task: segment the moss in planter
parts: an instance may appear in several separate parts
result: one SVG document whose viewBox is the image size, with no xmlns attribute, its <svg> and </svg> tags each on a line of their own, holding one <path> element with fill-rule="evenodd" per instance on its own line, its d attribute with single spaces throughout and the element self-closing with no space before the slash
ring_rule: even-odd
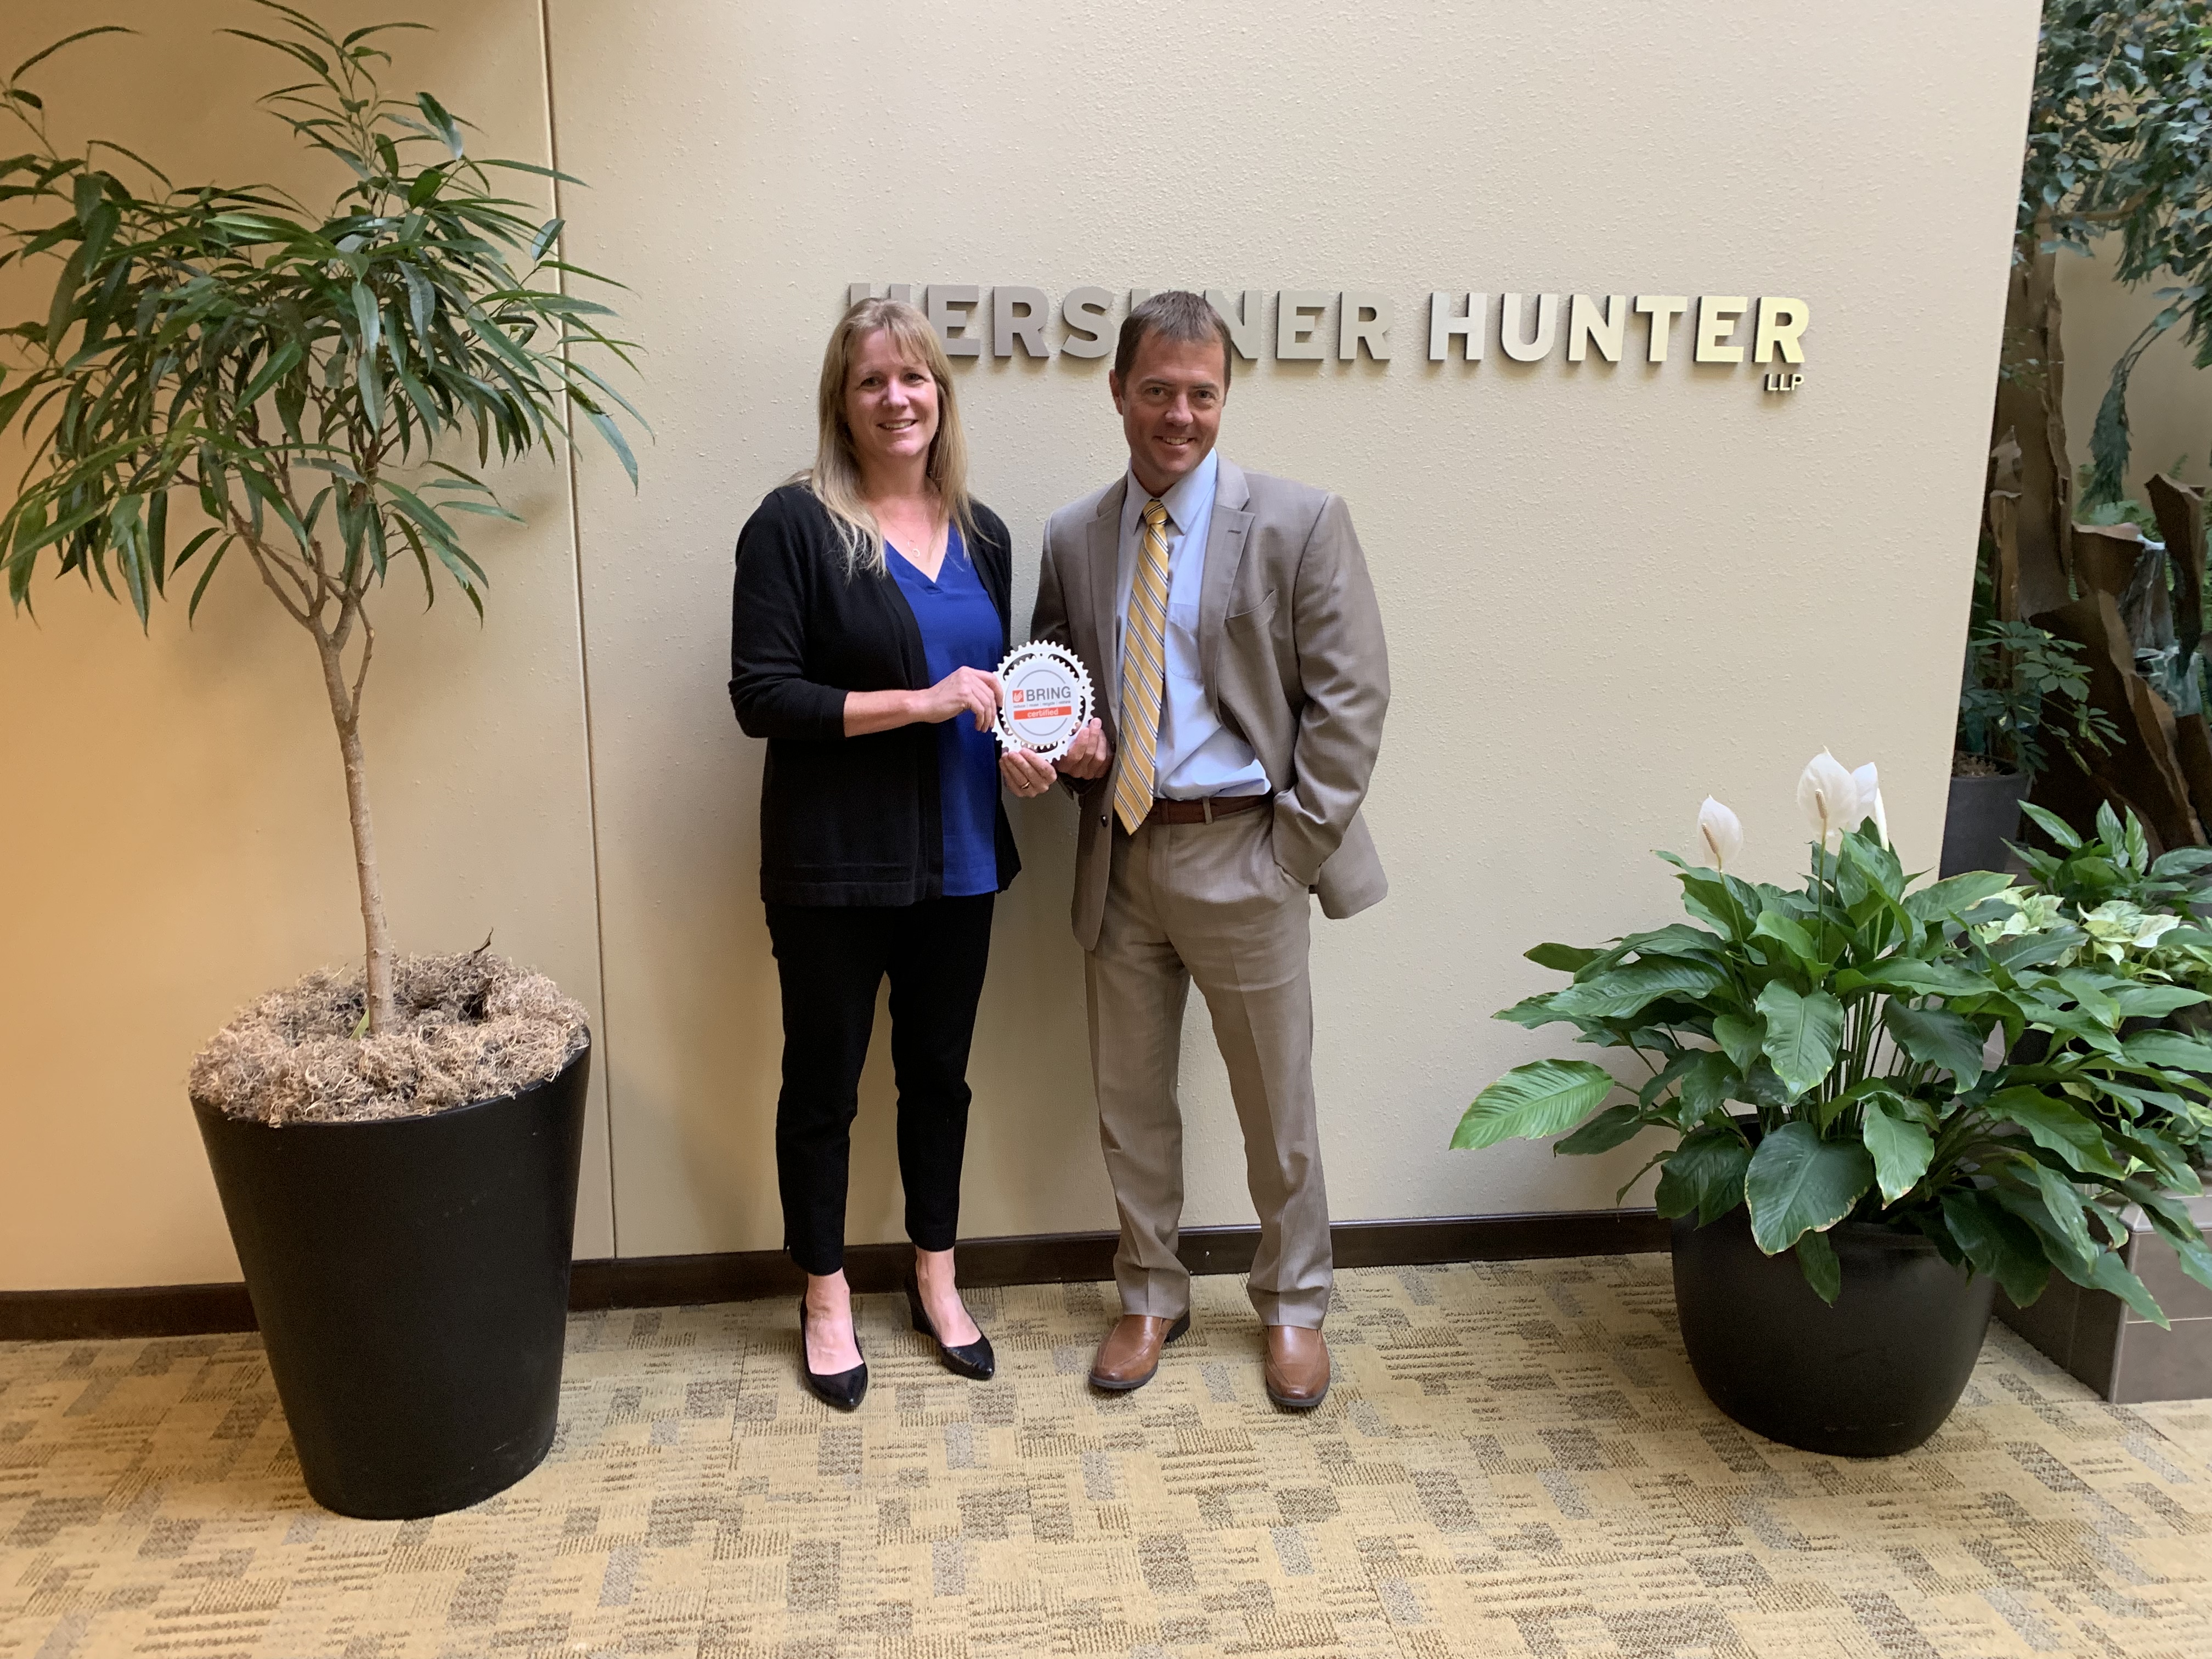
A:
<svg viewBox="0 0 2212 1659">
<path fill-rule="evenodd" d="M 225 1025 L 196 1058 L 190 1077 L 191 1095 L 231 1115 L 275 1124 L 375 1119 L 427 1115 L 489 1099 L 551 1079 L 582 1048 L 589 1037 L 585 1010 L 545 976 L 480 950 L 457 955 L 398 958 L 395 969 L 398 1026 L 377 1036 L 356 1037 L 365 1007 L 362 972 L 324 969 L 258 1000 Z"/>
</svg>

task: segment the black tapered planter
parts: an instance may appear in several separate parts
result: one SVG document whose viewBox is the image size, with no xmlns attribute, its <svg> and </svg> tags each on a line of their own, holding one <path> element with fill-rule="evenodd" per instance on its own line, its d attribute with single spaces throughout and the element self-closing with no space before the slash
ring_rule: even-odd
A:
<svg viewBox="0 0 2212 1659">
<path fill-rule="evenodd" d="M 1925 1443 L 1949 1416 L 1969 1381 L 1991 1313 L 1995 1281 L 1952 1265 L 1922 1235 L 1870 1224 L 1841 1223 L 1827 1233 L 1842 1266 L 1842 1289 L 1834 1305 L 1825 1304 L 1806 1283 L 1794 1252 L 1767 1257 L 1753 1241 L 1746 1212 L 1741 1208 L 1703 1228 L 1688 1217 L 1674 1221 L 1673 1267 L 1680 1328 L 1694 1372 L 1713 1402 L 1736 1422 L 1769 1438 L 1812 1452 L 1861 1458 L 1899 1454 Z"/>
<path fill-rule="evenodd" d="M 327 1509 L 361 1518 L 413 1518 L 468 1506 L 511 1486 L 543 1460 L 556 1431 L 590 1051 L 586 1046 L 552 1079 L 514 1094 L 431 1115 L 356 1122 L 267 1124 L 233 1117 L 196 1100 L 193 1105 L 309 1493 Z"/>
<path fill-rule="evenodd" d="M 1954 776 L 1950 781 L 1948 809 L 1939 862 L 1939 876 L 1945 877 L 1969 871 L 2002 871 L 2007 868 L 2008 850 L 2004 843 L 2019 836 L 2020 806 L 2030 786 L 2025 775 L 2010 773 L 1987 776 Z"/>
</svg>

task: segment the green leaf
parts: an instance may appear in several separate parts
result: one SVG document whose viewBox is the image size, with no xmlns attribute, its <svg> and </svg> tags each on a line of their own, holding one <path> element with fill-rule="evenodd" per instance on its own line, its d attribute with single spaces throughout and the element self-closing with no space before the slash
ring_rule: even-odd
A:
<svg viewBox="0 0 2212 1659">
<path fill-rule="evenodd" d="M 1824 1303 L 1833 1305 L 1841 1290 L 1841 1267 L 1832 1243 L 1824 1233 L 1808 1231 L 1796 1240 L 1794 1249 L 1807 1283 Z"/>
<path fill-rule="evenodd" d="M 1906 894 L 1903 901 L 1904 908 L 1915 921 L 1924 922 L 1954 916 L 2013 884 L 2014 878 L 2004 872 L 1968 872 L 1941 880 L 1929 886 Z"/>
<path fill-rule="evenodd" d="M 2021 1158 L 2007 1171 L 2028 1188 L 2002 1184 L 1992 1190 L 1998 1202 L 2039 1232 L 2054 1266 L 2079 1283 L 2102 1247 L 2089 1237 L 2082 1196 L 2065 1177 L 2037 1160 Z"/>
<path fill-rule="evenodd" d="M 1518 1024 L 1532 1030 L 1551 1024 L 1567 1020 L 1570 1017 L 1554 1011 L 1552 1006 L 1553 999 L 1559 993 L 1549 992 L 1533 995 L 1493 1014 L 1492 1018 Z"/>
<path fill-rule="evenodd" d="M 1629 1141 L 1646 1126 L 1643 1109 L 1637 1102 L 1625 1102 L 1606 1109 L 1553 1146 L 1555 1154 L 1587 1155 L 1605 1152 Z"/>
<path fill-rule="evenodd" d="M 1842 1030 L 1842 1008 L 1833 997 L 1820 990 L 1803 997 L 1778 980 L 1770 982 L 1760 993 L 1756 1005 L 1766 1021 L 1762 1047 L 1778 1077 L 1794 1097 L 1817 1085 L 1832 1068 Z"/>
<path fill-rule="evenodd" d="M 1753 1155 L 1744 1181 L 1754 1241 L 1770 1256 L 1789 1248 L 1807 1231 L 1822 1231 L 1845 1218 L 1874 1181 L 1875 1167 L 1864 1147 L 1853 1142 L 1824 1141 L 1810 1124 L 1793 1121 L 1766 1135 Z"/>
<path fill-rule="evenodd" d="M 19 81 L 25 72 L 54 53 L 76 41 L 106 33 L 132 33 L 136 32 L 122 26 L 108 24 L 88 27 L 64 36 L 23 61 L 5 78 L 11 82 Z"/>
<path fill-rule="evenodd" d="M 1798 922 L 1774 910 L 1763 910 L 1753 925 L 1753 938 L 1774 941 L 1789 952 L 1797 966 L 1817 975 L 1823 963 L 1818 946 L 1808 932 Z"/>
<path fill-rule="evenodd" d="M 1598 959 L 1601 953 L 1595 950 L 1552 943 L 1539 944 L 1523 953 L 1524 958 L 1548 969 L 1573 974 Z"/>
<path fill-rule="evenodd" d="M 2123 1039 L 2122 1047 L 2126 1058 L 2133 1063 L 2156 1069 L 2192 1073 L 2212 1072 L 2212 1042 L 2170 1030 L 2154 1029 Z"/>
<path fill-rule="evenodd" d="M 2171 1329 L 2170 1321 L 2140 1278 L 2124 1264 L 2118 1254 L 2107 1249 L 2098 1254 L 2085 1276 L 2089 1285 L 2119 1297 L 2143 1318 L 2162 1329 Z"/>
<path fill-rule="evenodd" d="M 1686 1127 L 1723 1111 L 1740 1080 L 1738 1070 L 1724 1054 L 1713 1050 L 1691 1049 L 1679 1076 L 1676 1097 L 1680 1105 L 1676 1120 Z"/>
<path fill-rule="evenodd" d="M 1698 997 L 1710 994 L 1725 982 L 1720 970 L 1698 963 L 1664 957 L 1632 963 L 1576 983 L 1553 994 L 1552 1006 L 1558 1013 L 1577 1018 L 1626 1018 L 1639 1012 L 1655 1000 L 1678 996 Z"/>
<path fill-rule="evenodd" d="M 1749 1073 L 1762 1054 L 1765 1025 L 1763 1017 L 1721 1014 L 1713 1018 L 1713 1036 L 1723 1052 L 1741 1073 Z"/>
<path fill-rule="evenodd" d="M 2106 994 L 2122 1018 L 2161 1018 L 2180 1008 L 2195 1006 L 2212 1000 L 2205 993 L 2179 986 L 2131 981 L 2116 987 Z"/>
<path fill-rule="evenodd" d="M 1922 1125 L 1889 1115 L 1879 1096 L 1865 1101 L 1863 1111 L 1862 1139 L 1874 1162 L 1876 1183 L 1886 1204 L 1894 1204 L 1913 1188 L 1928 1169 L 1934 1154 L 1934 1140 Z"/>
<path fill-rule="evenodd" d="M 1731 1212 L 1743 1200 L 1745 1173 L 1752 1155 L 1742 1137 L 1733 1127 L 1711 1125 L 1690 1133 L 1665 1160 L 1654 1199 L 1658 1214 L 1669 1218 L 1697 1212 L 1700 1225 L 1708 1224 Z"/>
<path fill-rule="evenodd" d="M 2020 808 L 2064 852 L 2069 853 L 2080 850 L 2083 845 L 2081 838 L 2064 820 L 2051 811 L 2033 802 L 2022 801 Z"/>
<path fill-rule="evenodd" d="M 1896 956 L 1856 969 L 1844 969 L 1837 975 L 1836 988 L 1841 993 L 1869 987 L 1888 993 L 1963 997 L 1992 994 L 1997 988 L 1992 981 L 1950 963 L 1931 962 Z"/>
<path fill-rule="evenodd" d="M 2050 1269 L 2035 1232 L 1994 1203 L 1985 1193 L 1972 1188 L 1954 1188 L 1942 1196 L 1942 1209 L 1952 1238 L 1976 1270 L 1993 1279 L 2017 1306 L 2033 1305 L 2047 1285 Z"/>
<path fill-rule="evenodd" d="M 2002 1090 L 1990 1099 L 1985 1108 L 1993 1116 L 2026 1129 L 2036 1144 L 2057 1155 L 2075 1170 L 2118 1177 L 2125 1171 L 2107 1146 L 2104 1126 L 2067 1103 L 2033 1087 L 2021 1086 Z"/>
<path fill-rule="evenodd" d="M 1449 1143 L 1454 1149 L 1478 1149 L 1514 1138 L 1539 1139 L 1565 1132 L 1589 1114 L 1618 1085 L 1615 1079 L 1601 1067 L 1589 1061 L 1547 1059 L 1516 1066 L 1482 1091 L 1466 1111 Z"/>
<path fill-rule="evenodd" d="M 459 160 L 465 154 L 465 145 L 459 128 L 453 118 L 431 94 L 422 91 L 417 94 L 416 103 L 434 131 L 443 139 L 454 159 Z"/>
<path fill-rule="evenodd" d="M 597 408 L 579 404 L 586 417 L 614 452 L 626 471 L 635 489 L 639 482 L 639 470 L 630 447 L 611 416 Z"/>
<path fill-rule="evenodd" d="M 1984 1040 L 1964 1018 L 1945 1010 L 1911 1008 L 1893 1000 L 1885 1006 L 1882 1023 L 1892 1036 L 1913 1060 L 1951 1072 L 1961 1089 L 1971 1089 L 1982 1077 Z"/>
</svg>

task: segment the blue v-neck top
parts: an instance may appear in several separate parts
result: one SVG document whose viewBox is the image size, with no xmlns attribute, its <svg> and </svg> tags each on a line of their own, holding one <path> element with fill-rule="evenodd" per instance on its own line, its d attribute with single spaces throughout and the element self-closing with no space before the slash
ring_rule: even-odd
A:
<svg viewBox="0 0 2212 1659">
<path fill-rule="evenodd" d="M 936 726 L 944 848 L 943 896 L 951 897 L 996 892 L 999 885 L 994 831 L 999 781 L 997 739 L 990 730 L 977 731 L 972 714 L 964 711 Z M 1005 626 L 984 586 L 956 525 L 949 530 L 946 554 L 933 581 L 887 541 L 887 562 L 920 629 L 929 684 L 935 684 L 962 665 L 993 672 L 998 665 Z"/>
</svg>

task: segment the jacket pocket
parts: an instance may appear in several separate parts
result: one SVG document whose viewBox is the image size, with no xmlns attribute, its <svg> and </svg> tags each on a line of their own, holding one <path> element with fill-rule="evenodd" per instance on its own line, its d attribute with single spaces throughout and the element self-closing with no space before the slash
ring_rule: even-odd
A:
<svg viewBox="0 0 2212 1659">
<path fill-rule="evenodd" d="M 1256 604 L 1244 611 L 1229 614 L 1224 620 L 1224 627 L 1240 631 L 1255 631 L 1263 628 L 1272 618 L 1277 608 L 1279 590 L 1271 588 Z"/>
</svg>

